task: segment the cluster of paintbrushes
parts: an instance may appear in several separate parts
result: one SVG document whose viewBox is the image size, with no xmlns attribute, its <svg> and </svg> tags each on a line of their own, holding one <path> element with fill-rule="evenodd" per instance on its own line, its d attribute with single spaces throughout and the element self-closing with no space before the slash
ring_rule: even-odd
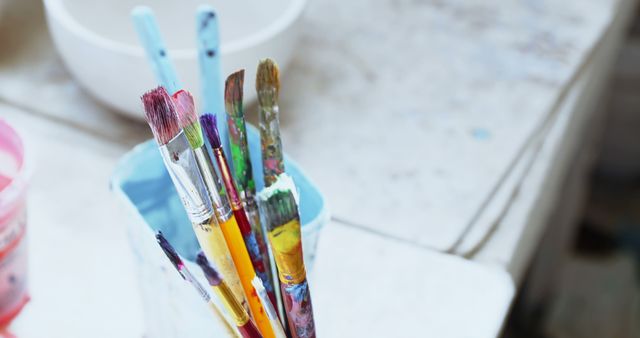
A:
<svg viewBox="0 0 640 338">
<path fill-rule="evenodd" d="M 191 222 L 202 251 L 196 258 L 219 302 L 214 302 L 211 295 L 199 284 L 162 233 L 156 235 L 162 249 L 184 279 L 191 283 L 211 306 L 219 321 L 227 325 L 230 334 L 248 338 L 263 337 L 315 337 L 312 307 L 303 259 L 297 192 L 292 179 L 285 174 L 278 118 L 279 72 L 276 64 L 270 59 L 262 60 L 258 67 L 256 85 L 259 101 L 260 131 L 265 189 L 257 194 L 252 174 L 243 107 L 244 70 L 238 71 L 227 78 L 223 92 L 221 86 L 217 21 L 214 11 L 208 7 L 201 7 L 197 15 L 198 43 L 203 86 L 204 112 L 198 117 L 192 95 L 181 86 L 163 43 L 152 12 L 147 8 L 136 8 L 133 13 L 134 22 L 161 86 L 146 93 L 142 97 L 146 118 L 157 142 L 166 167 Z M 227 135 L 231 151 L 231 161 L 227 158 L 222 145 Z"/>
</svg>

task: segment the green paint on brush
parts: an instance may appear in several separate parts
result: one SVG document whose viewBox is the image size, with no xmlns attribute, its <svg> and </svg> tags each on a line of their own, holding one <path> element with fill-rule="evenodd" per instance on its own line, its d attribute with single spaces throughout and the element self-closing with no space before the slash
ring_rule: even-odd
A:
<svg viewBox="0 0 640 338">
<path fill-rule="evenodd" d="M 179 122 L 189 142 L 192 149 L 195 149 L 204 146 L 204 138 L 198 117 L 195 108 L 193 97 L 188 91 L 180 90 L 172 96 L 178 115 Z"/>
<path fill-rule="evenodd" d="M 255 194 L 255 182 L 252 175 L 251 165 L 243 106 L 243 92 L 244 70 L 240 70 L 230 75 L 225 82 L 225 108 L 226 108 L 230 147 L 235 181 L 240 194 L 246 202 L 248 199 L 252 199 Z"/>
<path fill-rule="evenodd" d="M 195 123 L 185 126 L 183 129 L 192 149 L 200 148 L 200 147 L 204 146 L 204 140 L 200 124 L 199 122 L 195 122 Z"/>
</svg>

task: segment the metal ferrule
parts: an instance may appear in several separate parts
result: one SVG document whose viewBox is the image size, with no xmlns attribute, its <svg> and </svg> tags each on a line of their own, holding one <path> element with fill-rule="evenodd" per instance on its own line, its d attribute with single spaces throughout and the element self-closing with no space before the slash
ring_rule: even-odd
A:
<svg viewBox="0 0 640 338">
<path fill-rule="evenodd" d="M 280 252 L 274 252 L 275 259 L 278 264 L 278 268 L 279 278 L 283 285 L 292 285 L 302 283 L 306 278 L 306 271 L 303 262 L 302 253 Z"/>
<path fill-rule="evenodd" d="M 168 171 L 183 205 L 191 222 L 199 224 L 212 217 L 214 212 L 210 198 L 203 179 L 200 174 L 195 156 L 183 131 L 166 144 L 159 147 L 162 156 Z"/>
<path fill-rule="evenodd" d="M 211 199 L 214 210 L 219 221 L 224 222 L 228 220 L 231 216 L 232 212 L 224 187 L 206 148 L 204 147 L 205 146 L 193 149 L 200 172 L 208 191 L 209 196 Z"/>
</svg>

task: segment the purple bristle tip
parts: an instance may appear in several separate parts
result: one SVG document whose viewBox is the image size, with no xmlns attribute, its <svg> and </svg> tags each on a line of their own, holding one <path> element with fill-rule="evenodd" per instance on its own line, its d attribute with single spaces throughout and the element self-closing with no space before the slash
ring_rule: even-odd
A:
<svg viewBox="0 0 640 338">
<path fill-rule="evenodd" d="M 181 259 L 173 247 L 164 236 L 160 230 L 156 234 L 156 238 L 158 243 L 166 255 L 174 266 L 179 270 L 183 264 Z"/>
<path fill-rule="evenodd" d="M 201 115 L 200 120 L 201 124 L 210 143 L 213 148 L 221 148 L 221 143 L 219 133 L 217 127 L 216 116 L 209 113 Z"/>
<path fill-rule="evenodd" d="M 210 265 L 206 257 L 203 252 L 198 253 L 196 261 L 202 270 L 211 286 L 216 286 L 221 284 L 222 280 L 220 276 L 216 270 Z"/>
</svg>

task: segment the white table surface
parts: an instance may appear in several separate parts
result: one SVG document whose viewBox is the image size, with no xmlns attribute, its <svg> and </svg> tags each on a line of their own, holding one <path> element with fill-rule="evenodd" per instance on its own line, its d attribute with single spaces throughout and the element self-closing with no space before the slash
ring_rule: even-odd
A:
<svg viewBox="0 0 640 338">
<path fill-rule="evenodd" d="M 628 25 L 633 17 L 636 1 L 619 2 L 615 20 L 609 26 L 587 62 L 576 75 L 572 85 L 567 90 L 563 100 L 559 101 L 554 120 L 545 131 L 544 138 L 540 139 L 528 149 L 529 156 L 535 155 L 535 160 L 524 165 L 524 173 L 514 185 L 512 194 L 494 222 L 490 235 L 480 240 L 476 238 L 464 239 L 459 247 L 457 253 L 471 256 L 475 260 L 504 266 L 518 284 L 522 280 L 529 262 L 547 225 L 548 217 L 553 210 L 558 197 L 562 194 L 563 184 L 569 175 L 585 177 L 590 169 L 597 150 L 598 136 L 590 133 L 594 132 L 593 123 L 602 123 L 602 111 L 598 109 L 598 103 L 618 54 Z"/>
<path fill-rule="evenodd" d="M 618 0 L 576 1 L 483 1 L 383 2 L 372 6 L 369 0 L 344 2 L 318 1 L 310 3 L 299 56 L 295 58 L 282 85 L 285 147 L 318 183 L 328 196 L 336 219 L 412 243 L 442 251 L 451 250 L 472 226 L 489 230 L 493 218 L 476 219 L 494 199 L 492 193 L 502 184 L 517 159 L 552 111 L 553 105 L 613 17 Z"/>
<path fill-rule="evenodd" d="M 497 337 L 514 295 L 515 289 L 509 274 L 498 266 L 492 267 L 474 263 L 456 256 L 448 255 L 393 241 L 379 235 L 333 223 L 328 225 L 321 235 L 315 269 L 310 280 L 318 337 Z"/>
<path fill-rule="evenodd" d="M 536 204 L 521 204 L 511 217 L 514 226 L 502 226 L 488 239 L 483 264 L 442 253 L 463 239 L 473 219 L 508 172 L 510 163 L 554 102 L 619 9 L 616 4 L 632 0 L 611 0 L 551 2 L 484 2 L 458 1 L 369 5 L 366 1 L 311 1 L 305 17 L 303 40 L 283 83 L 283 128 L 285 149 L 311 174 L 329 198 L 335 219 L 322 235 L 316 270 L 312 278 L 319 332 L 327 337 L 354 336 L 353 330 L 368 330 L 381 337 L 419 327 L 437 337 L 496 337 L 514 293 L 511 264 L 523 232 Z M 117 158 L 134 144 L 151 136 L 144 125 L 117 116 L 85 95 L 57 60 L 43 23 L 37 21 L 21 30 L 0 30 L 4 46 L 0 67 L 0 115 L 24 130 L 37 161 L 29 215 L 32 301 L 11 329 L 22 337 L 142 337 L 142 311 L 121 217 L 108 190 L 107 181 Z M 337 271 L 358 280 L 361 288 L 334 278 Z M 26 4 L 23 13 L 41 17 L 40 9 Z M 60 160 L 73 160 L 83 164 L 75 169 Z M 323 145 L 327 139 L 335 141 L 331 149 Z M 349 253 L 349 242 L 359 249 Z M 408 317 L 412 322 L 399 326 Z M 11 24 L 11 17 L 0 24 Z"/>
</svg>

